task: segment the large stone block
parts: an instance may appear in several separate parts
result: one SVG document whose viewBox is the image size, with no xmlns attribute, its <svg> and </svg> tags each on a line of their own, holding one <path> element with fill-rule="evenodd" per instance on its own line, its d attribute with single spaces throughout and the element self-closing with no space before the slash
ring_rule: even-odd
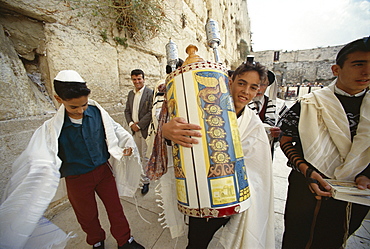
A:
<svg viewBox="0 0 370 249">
<path fill-rule="evenodd" d="M 76 70 L 83 78 L 92 92 L 90 97 L 99 102 L 104 103 L 116 103 L 120 97 L 118 70 L 118 56 L 116 48 L 106 43 L 102 42 L 99 37 L 93 36 L 79 30 L 59 24 L 46 24 L 45 28 L 46 34 L 46 38 L 48 45 L 48 53 L 47 55 L 51 78 L 54 78 L 57 73 L 61 70 L 69 69 Z"/>
<path fill-rule="evenodd" d="M 38 115 L 52 111 L 54 108 L 52 104 L 37 88 L 31 81 L 29 78 L 22 62 L 18 57 L 17 53 L 8 37 L 4 33 L 3 28 L 1 28 L 0 35 L 0 45 L 1 49 L 0 54 L 0 61 L 1 65 L 0 70 L 1 77 L 0 78 L 0 120 L 6 120 L 23 117 Z"/>
</svg>

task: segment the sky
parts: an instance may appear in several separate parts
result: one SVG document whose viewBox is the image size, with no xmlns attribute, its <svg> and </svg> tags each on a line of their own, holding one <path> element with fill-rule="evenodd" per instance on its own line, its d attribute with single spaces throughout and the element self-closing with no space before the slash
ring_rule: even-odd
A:
<svg viewBox="0 0 370 249">
<path fill-rule="evenodd" d="M 253 51 L 274 50 L 281 50 L 286 51 L 341 45 L 343 45 L 356 39 L 370 35 L 370 0 L 247 0 L 249 17 L 251 22 L 252 42 Z"/>
</svg>

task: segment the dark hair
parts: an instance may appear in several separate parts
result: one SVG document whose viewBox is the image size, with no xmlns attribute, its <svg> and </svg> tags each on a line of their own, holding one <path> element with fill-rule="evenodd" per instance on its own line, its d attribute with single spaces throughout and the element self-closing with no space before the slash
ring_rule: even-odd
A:
<svg viewBox="0 0 370 249">
<path fill-rule="evenodd" d="M 342 68 L 344 64 L 344 63 L 347 59 L 348 54 L 350 54 L 359 51 L 366 52 L 370 52 L 370 35 L 369 37 L 365 37 L 351 42 L 344 46 L 338 53 L 336 59 L 336 64 L 340 66 Z"/>
<path fill-rule="evenodd" d="M 232 76 L 235 71 L 233 70 L 228 70 L 228 76 L 231 77 L 232 77 Z"/>
<path fill-rule="evenodd" d="M 232 75 L 232 80 L 234 81 L 237 75 L 239 75 L 249 71 L 255 71 L 259 74 L 261 81 L 262 82 L 267 76 L 267 68 L 258 62 L 252 62 L 245 61 L 236 69 Z"/>
<path fill-rule="evenodd" d="M 271 71 L 269 69 L 267 73 L 268 81 L 269 81 L 268 85 L 270 85 L 274 82 L 276 77 L 275 78 L 275 74 Z"/>
<path fill-rule="evenodd" d="M 135 69 L 131 71 L 131 76 L 135 75 L 136 76 L 140 75 L 141 74 L 144 80 L 145 76 L 143 70 L 139 69 Z"/>
<path fill-rule="evenodd" d="M 56 93 L 61 99 L 65 101 L 68 100 L 81 97 L 82 96 L 88 96 L 91 91 L 88 87 L 87 89 L 86 83 L 74 82 L 64 82 L 56 80 L 54 80 L 54 88 Z"/>
<path fill-rule="evenodd" d="M 180 58 L 178 58 L 176 65 L 176 69 L 182 66 L 182 65 L 184 61 Z M 170 65 L 166 65 L 166 74 L 170 74 L 172 71 L 172 69 Z"/>
</svg>

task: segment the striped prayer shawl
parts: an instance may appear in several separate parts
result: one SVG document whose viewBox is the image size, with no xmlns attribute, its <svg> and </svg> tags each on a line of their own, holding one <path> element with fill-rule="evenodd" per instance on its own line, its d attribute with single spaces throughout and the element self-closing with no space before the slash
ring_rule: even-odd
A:
<svg viewBox="0 0 370 249">
<path fill-rule="evenodd" d="M 360 110 L 360 118 L 356 134 L 351 143 L 351 137 L 350 130 L 346 114 L 340 102 L 334 93 L 334 82 L 328 87 L 313 92 L 302 97 L 301 102 L 301 110 L 300 119 L 298 127 L 305 159 L 328 177 L 343 180 L 352 180 L 367 167 L 370 161 L 370 92 L 368 91 L 363 100 Z"/>
<path fill-rule="evenodd" d="M 265 100 L 264 105 L 266 108 L 265 114 L 265 118 L 263 122 L 271 126 L 279 126 L 277 122 L 285 113 L 288 109 L 285 104 L 285 101 L 281 100 L 281 102 L 279 102 L 280 105 L 277 104 L 277 100 L 275 100 L 271 99 L 266 96 L 264 96 Z M 251 101 L 248 105 L 249 108 L 258 115 L 259 113 L 258 109 L 258 105 L 255 101 Z"/>
</svg>

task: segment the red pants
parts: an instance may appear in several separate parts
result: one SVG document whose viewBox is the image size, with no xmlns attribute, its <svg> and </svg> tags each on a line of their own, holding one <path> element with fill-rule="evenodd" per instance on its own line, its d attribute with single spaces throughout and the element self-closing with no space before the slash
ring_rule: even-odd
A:
<svg viewBox="0 0 370 249">
<path fill-rule="evenodd" d="M 86 242 L 91 245 L 106 239 L 104 230 L 102 228 L 98 218 L 98 212 L 97 203 L 95 197 L 95 192 L 100 197 L 105 207 L 111 226 L 111 234 L 116 239 L 119 246 L 124 244 L 130 239 L 130 230 L 128 222 L 124 214 L 122 206 L 119 198 L 115 180 L 112 173 L 108 162 L 85 174 L 70 176 L 66 176 L 66 182 L 68 197 L 83 231 L 87 234 Z"/>
</svg>

